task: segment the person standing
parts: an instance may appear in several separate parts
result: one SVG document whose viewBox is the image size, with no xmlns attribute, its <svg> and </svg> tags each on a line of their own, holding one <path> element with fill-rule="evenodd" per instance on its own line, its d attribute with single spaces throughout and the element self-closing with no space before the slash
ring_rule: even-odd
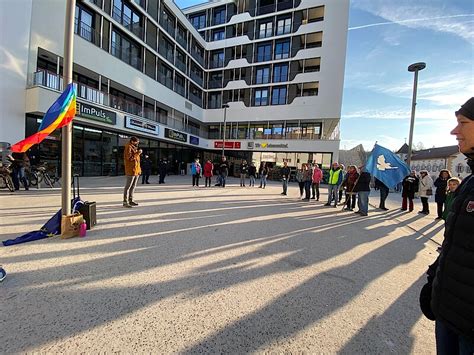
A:
<svg viewBox="0 0 474 355">
<path fill-rule="evenodd" d="M 186 175 L 186 163 L 182 161 L 180 164 L 180 175 L 182 176 Z"/>
<path fill-rule="evenodd" d="M 430 196 L 432 195 L 433 181 L 426 170 L 421 170 L 420 173 L 419 187 L 418 191 L 422 205 L 422 210 L 418 213 L 428 215 L 429 213 L 429 205 L 428 201 Z"/>
<path fill-rule="evenodd" d="M 191 165 L 192 180 L 192 184 L 193 188 L 195 186 L 199 187 L 199 181 L 201 174 L 201 166 L 197 157 Z"/>
<path fill-rule="evenodd" d="M 211 161 L 212 160 L 207 160 L 204 166 L 203 172 L 205 179 L 205 187 L 209 186 L 210 188 L 211 186 L 211 182 L 213 174 L 214 166 Z"/>
<path fill-rule="evenodd" d="M 222 156 L 222 160 L 220 164 L 219 163 L 219 168 L 220 186 L 224 188 L 225 188 L 226 180 L 227 177 L 229 172 L 229 165 L 227 160 L 225 156 Z"/>
<path fill-rule="evenodd" d="M 260 180 L 260 184 L 259 188 L 262 188 L 263 186 L 263 179 L 262 181 L 263 170 L 265 166 L 265 162 L 261 162 L 259 168 L 258 172 L 258 176 Z"/>
<path fill-rule="evenodd" d="M 455 113 L 457 120 L 457 125 L 451 132 L 458 140 L 459 151 L 465 155 L 468 159 L 467 163 L 471 170 L 471 174 L 466 176 L 456 191 L 452 207 L 447 216 L 443 243 L 440 254 L 434 264 L 428 269 L 428 285 L 428 292 L 431 297 L 428 301 L 435 323 L 435 333 L 437 350 L 437 354 L 474 354 L 474 295 L 473 291 L 474 267 L 474 204 L 474 99 L 473 96 Z"/>
<path fill-rule="evenodd" d="M 288 166 L 287 162 L 286 161 L 282 164 L 284 164 L 281 170 L 282 179 L 283 189 L 282 195 L 287 195 L 288 182 L 290 177 L 290 169 Z"/>
<path fill-rule="evenodd" d="M 125 144 L 124 153 L 124 166 L 126 178 L 126 183 L 124 189 L 123 202 L 123 206 L 127 208 L 131 208 L 133 206 L 139 206 L 134 200 L 134 193 L 139 177 L 141 173 L 140 161 L 140 157 L 142 153 L 142 149 L 138 149 L 139 141 L 138 137 L 132 136 L 129 142 Z"/>
<path fill-rule="evenodd" d="M 304 177 L 303 166 L 301 166 L 301 167 L 297 169 L 295 178 L 298 184 L 300 194 L 299 198 L 301 199 L 303 198 L 304 188 Z"/>
<path fill-rule="evenodd" d="M 254 187 L 256 178 L 256 168 L 254 163 L 252 161 L 248 169 L 249 179 L 249 187 Z"/>
<path fill-rule="evenodd" d="M 264 189 L 266 188 L 267 179 L 269 172 L 269 167 L 265 164 L 262 169 L 261 178 L 261 182 L 263 190 Z"/>
<path fill-rule="evenodd" d="M 303 200 L 308 201 L 310 201 L 310 192 L 312 180 L 312 172 L 309 166 L 309 164 L 303 164 L 303 176 L 304 186 L 305 196 L 303 199 Z"/>
<path fill-rule="evenodd" d="M 455 193 L 455 192 L 461 183 L 460 179 L 456 177 L 453 177 L 448 180 L 448 184 L 446 196 L 444 206 L 444 210 L 442 216 L 442 217 L 446 222 L 446 220 L 449 210 L 450 212 L 454 201 Z"/>
<path fill-rule="evenodd" d="M 316 201 L 319 201 L 320 195 L 320 191 L 319 189 L 320 185 L 321 180 L 322 182 L 323 175 L 322 171 L 319 167 L 318 164 L 315 164 L 314 167 L 312 174 L 312 199 L 316 199 Z"/>
<path fill-rule="evenodd" d="M 25 190 L 29 190 L 28 183 L 25 174 L 25 169 L 29 164 L 29 159 L 26 153 L 20 153 L 14 152 L 11 154 L 12 160 L 12 181 L 15 189 L 17 192 L 20 188 L 20 181 L 23 185 Z"/>
<path fill-rule="evenodd" d="M 331 206 L 332 199 L 334 202 L 334 207 L 337 207 L 338 201 L 339 187 L 343 180 L 343 174 L 341 169 L 338 163 L 334 162 L 329 172 L 328 191 L 328 202 L 324 206 Z"/>
<path fill-rule="evenodd" d="M 159 180 L 159 184 L 163 184 L 165 183 L 165 179 L 167 172 L 167 165 L 164 159 L 160 159 L 160 161 L 158 165 Z"/>
<path fill-rule="evenodd" d="M 448 181 L 451 177 L 449 170 L 444 169 L 441 170 L 437 179 L 435 180 L 434 185 L 436 188 L 435 197 L 435 201 L 437 204 L 437 215 L 436 219 L 439 220 L 443 218 L 443 207 L 446 199 L 446 195 L 448 187 Z"/>
<path fill-rule="evenodd" d="M 368 209 L 370 190 L 370 185 L 371 177 L 370 173 L 366 172 L 367 171 L 362 171 L 363 167 L 361 167 L 361 172 L 357 181 L 354 187 L 354 192 L 357 192 L 358 198 L 357 202 L 359 210 L 354 213 L 359 214 L 362 216 L 368 216 Z"/>
<path fill-rule="evenodd" d="M 144 157 L 141 162 L 142 172 L 142 184 L 150 184 L 149 182 L 149 178 L 151 174 L 152 168 L 152 164 L 151 160 L 148 155 L 145 154 Z"/>
<path fill-rule="evenodd" d="M 414 206 L 413 200 L 415 195 L 418 191 L 419 185 L 419 180 L 414 170 L 412 170 L 410 174 L 403 179 L 402 184 L 402 206 L 401 210 L 406 211 L 408 206 L 409 212 L 413 212 Z M 409 203 L 407 207 L 407 199 Z"/>
<path fill-rule="evenodd" d="M 374 178 L 375 182 L 375 188 L 376 190 L 380 190 L 380 196 L 379 209 L 386 211 L 389 209 L 385 207 L 385 202 L 389 194 L 389 189 L 383 182 L 376 178 Z"/>
<path fill-rule="evenodd" d="M 344 180 L 343 185 L 345 185 L 346 195 L 346 207 L 343 209 L 349 211 L 353 211 L 355 207 L 356 199 L 356 192 L 354 192 L 354 188 L 357 181 L 359 177 L 359 174 L 356 166 L 352 165 L 348 167 L 348 171 Z"/>
<path fill-rule="evenodd" d="M 248 168 L 247 161 L 245 160 L 243 160 L 241 165 L 240 168 L 240 185 L 241 187 L 245 187 L 246 186 L 245 183 L 246 176 L 248 172 Z"/>
<path fill-rule="evenodd" d="M 341 202 L 342 200 L 343 195 L 344 191 L 344 184 L 342 183 L 345 179 L 346 175 L 345 166 L 342 164 L 340 164 L 340 167 L 342 175 L 341 184 L 339 185 L 338 192 L 338 197 L 339 205 L 345 205 L 347 201 Z M 347 195 L 345 194 L 344 194 L 345 196 Z"/>
</svg>

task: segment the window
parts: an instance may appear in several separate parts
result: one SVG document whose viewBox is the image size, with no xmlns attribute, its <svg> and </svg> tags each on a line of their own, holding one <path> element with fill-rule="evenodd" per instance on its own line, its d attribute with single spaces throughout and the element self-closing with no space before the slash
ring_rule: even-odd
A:
<svg viewBox="0 0 474 355">
<path fill-rule="evenodd" d="M 216 68 L 223 67 L 224 65 L 224 51 L 220 51 L 218 52 L 214 52 L 212 55 L 212 59 L 211 68 Z"/>
<path fill-rule="evenodd" d="M 163 8 L 160 15 L 160 24 L 170 35 L 174 37 L 175 35 L 175 19 L 170 13 L 167 9 Z"/>
<path fill-rule="evenodd" d="M 136 44 L 125 36 L 114 30 L 112 33 L 112 37 L 111 54 L 125 62 L 135 67 L 136 69 L 141 70 L 141 48 Z"/>
<path fill-rule="evenodd" d="M 255 106 L 264 106 L 268 105 L 268 89 L 256 89 L 255 92 Z"/>
<path fill-rule="evenodd" d="M 88 41 L 93 42 L 93 35 L 94 31 L 92 27 L 93 25 L 93 15 L 79 6 L 76 6 L 75 17 L 75 33 Z"/>
<path fill-rule="evenodd" d="M 257 48 L 257 62 L 260 62 L 267 61 L 271 60 L 271 44 L 259 44 Z"/>
<path fill-rule="evenodd" d="M 185 78 L 178 74 L 175 74 L 175 91 L 182 96 L 185 96 Z"/>
<path fill-rule="evenodd" d="M 127 4 L 121 0 L 113 0 L 113 9 L 112 14 L 113 18 L 141 38 L 143 34 L 142 25 L 141 26 L 142 20 L 140 14 L 136 12 Z"/>
<path fill-rule="evenodd" d="M 273 34 L 273 23 L 271 22 L 264 22 L 266 23 L 261 23 L 259 27 L 259 34 L 258 38 L 262 38 L 271 37 Z"/>
<path fill-rule="evenodd" d="M 158 76 L 159 82 L 171 89 L 173 88 L 173 72 L 171 68 L 170 68 L 166 65 L 162 63 L 160 63 Z"/>
<path fill-rule="evenodd" d="M 275 59 L 282 59 L 289 58 L 290 46 L 290 41 L 288 40 L 285 41 L 277 42 L 275 46 Z"/>
<path fill-rule="evenodd" d="M 205 13 L 203 13 L 194 16 L 190 18 L 190 20 L 192 24 L 196 29 L 200 29 L 206 27 L 206 17 Z"/>
<path fill-rule="evenodd" d="M 220 92 L 216 93 L 215 92 L 211 92 L 210 94 L 209 92 L 208 108 L 210 109 L 214 109 L 221 108 L 221 94 Z"/>
<path fill-rule="evenodd" d="M 265 84 L 270 82 L 270 71 L 269 67 L 259 67 L 261 68 L 257 68 L 255 80 L 255 84 Z"/>
<path fill-rule="evenodd" d="M 225 14 L 226 10 L 225 7 L 220 7 L 222 8 L 215 9 L 214 12 L 214 19 L 213 17 L 214 23 L 212 24 L 216 25 L 223 24 L 226 22 L 225 18 Z"/>
<path fill-rule="evenodd" d="M 273 82 L 283 82 L 288 81 L 288 64 L 276 64 L 274 65 L 273 76 Z"/>
<path fill-rule="evenodd" d="M 284 19 L 279 19 L 277 22 L 276 35 L 281 35 L 291 33 L 291 26 L 292 22 L 291 18 L 286 18 Z"/>
<path fill-rule="evenodd" d="M 216 41 L 225 39 L 225 33 L 224 29 L 220 29 L 222 30 L 214 30 L 213 33 L 213 41 Z"/>
<path fill-rule="evenodd" d="M 285 87 L 274 87 L 272 90 L 272 99 L 271 101 L 272 105 L 282 105 L 286 104 L 286 98 L 287 88 Z"/>
</svg>

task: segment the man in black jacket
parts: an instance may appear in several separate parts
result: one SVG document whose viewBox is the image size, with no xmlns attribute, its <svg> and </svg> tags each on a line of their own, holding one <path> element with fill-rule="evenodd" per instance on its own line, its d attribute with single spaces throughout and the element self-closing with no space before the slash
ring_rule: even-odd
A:
<svg viewBox="0 0 474 355">
<path fill-rule="evenodd" d="M 353 213 L 359 214 L 362 216 L 367 216 L 368 214 L 369 197 L 370 191 L 370 185 L 371 177 L 370 173 L 362 170 L 365 167 L 359 167 L 361 172 L 358 178 L 354 187 L 353 192 L 357 192 L 357 202 L 359 210 Z"/>
<path fill-rule="evenodd" d="M 288 183 L 290 176 L 290 169 L 288 166 L 287 162 L 285 160 L 284 165 L 281 170 L 282 179 L 283 187 L 283 192 L 280 194 L 284 195 L 287 195 L 287 191 Z"/>
<path fill-rule="evenodd" d="M 448 214 L 445 229 L 444 240 L 439 257 L 428 272 L 431 278 L 434 277 L 431 294 L 431 307 L 436 323 L 436 341 L 438 354 L 474 354 L 474 177 L 472 173 L 474 169 L 474 96 L 455 112 L 457 119 L 457 125 L 450 134 L 456 135 L 460 151 L 468 158 L 468 163 L 471 169 L 471 174 L 465 178 L 456 192 L 452 207 Z"/>
<path fill-rule="evenodd" d="M 221 186 L 225 188 L 226 180 L 227 177 L 229 172 L 229 166 L 228 161 L 227 161 L 225 156 L 222 156 L 222 160 L 220 164 L 219 165 L 220 187 Z"/>
</svg>

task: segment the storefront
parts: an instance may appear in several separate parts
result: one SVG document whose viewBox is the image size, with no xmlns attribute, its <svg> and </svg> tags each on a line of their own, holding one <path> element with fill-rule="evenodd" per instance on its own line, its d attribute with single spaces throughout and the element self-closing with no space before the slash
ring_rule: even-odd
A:
<svg viewBox="0 0 474 355">
<path fill-rule="evenodd" d="M 143 130 L 136 129 L 136 134 L 120 132 L 111 126 L 109 130 L 84 123 L 74 122 L 73 127 L 72 156 L 73 172 L 82 176 L 109 176 L 120 175 L 124 174 L 123 155 L 123 148 L 133 134 L 140 139 L 140 147 L 152 160 L 153 171 L 155 175 L 160 158 L 168 162 L 168 171 L 172 174 L 178 172 L 178 165 L 181 161 L 189 163 L 196 157 L 202 157 L 204 152 L 201 148 L 184 145 L 177 141 L 173 143 L 147 137 L 140 133 L 147 133 Z M 31 148 L 31 155 L 39 157 L 37 162 L 47 163 L 49 169 L 59 176 L 61 157 L 61 137 L 60 130 L 56 130 L 40 144 Z M 26 137 L 38 131 L 41 120 L 40 116 L 26 115 Z M 138 126 L 138 121 L 130 123 Z M 150 124 L 146 129 L 153 129 Z"/>
</svg>

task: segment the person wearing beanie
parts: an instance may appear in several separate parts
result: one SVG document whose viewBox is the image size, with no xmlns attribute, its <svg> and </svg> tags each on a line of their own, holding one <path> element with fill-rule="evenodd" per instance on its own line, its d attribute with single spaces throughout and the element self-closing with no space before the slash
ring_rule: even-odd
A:
<svg viewBox="0 0 474 355">
<path fill-rule="evenodd" d="M 474 176 L 472 172 L 474 168 L 474 97 L 472 97 L 455 113 L 457 120 L 457 125 L 451 132 L 457 139 L 460 152 L 466 156 L 472 173 L 464 179 L 455 193 L 451 208 L 447 213 L 446 225 L 442 247 L 437 260 L 428 269 L 428 282 L 420 296 L 420 303 L 423 313 L 429 318 L 435 320 L 435 333 L 437 350 L 437 354 L 474 354 Z M 431 294 L 425 291 L 431 287 Z"/>
</svg>

